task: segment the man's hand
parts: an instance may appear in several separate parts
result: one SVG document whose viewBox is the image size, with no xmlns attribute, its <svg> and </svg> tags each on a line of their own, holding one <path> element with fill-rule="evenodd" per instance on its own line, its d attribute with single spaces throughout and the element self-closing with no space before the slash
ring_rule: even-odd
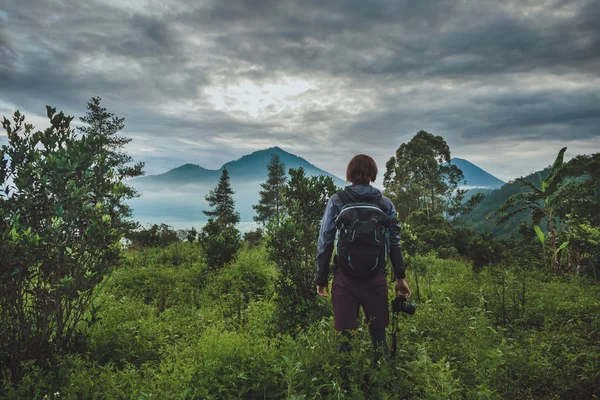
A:
<svg viewBox="0 0 600 400">
<path fill-rule="evenodd" d="M 406 284 L 406 279 L 397 279 L 396 281 L 396 285 L 395 289 L 396 295 L 397 297 L 401 293 L 406 299 L 410 298 L 411 294 L 411 291 L 407 283 Z"/>
<path fill-rule="evenodd" d="M 321 286 L 317 285 L 317 292 L 319 296 L 327 297 L 328 295 L 328 286 Z"/>
</svg>

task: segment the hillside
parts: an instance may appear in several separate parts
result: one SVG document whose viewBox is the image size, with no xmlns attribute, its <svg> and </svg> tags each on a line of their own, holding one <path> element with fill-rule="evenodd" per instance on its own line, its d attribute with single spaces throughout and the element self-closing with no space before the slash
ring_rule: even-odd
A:
<svg viewBox="0 0 600 400">
<path fill-rule="evenodd" d="M 515 183 L 508 183 L 498 189 L 494 190 L 487 194 L 483 201 L 468 215 L 465 218 L 466 224 L 478 233 L 491 232 L 496 236 L 505 238 L 517 232 L 522 221 L 531 221 L 530 214 L 526 213 L 514 217 L 503 224 L 496 226 L 497 219 L 486 220 L 487 216 L 502 206 L 507 199 L 521 191 L 521 186 Z M 546 177 L 549 171 L 549 167 L 545 169 L 528 175 L 523 178 L 536 185 L 539 185 L 540 180 Z"/>
</svg>

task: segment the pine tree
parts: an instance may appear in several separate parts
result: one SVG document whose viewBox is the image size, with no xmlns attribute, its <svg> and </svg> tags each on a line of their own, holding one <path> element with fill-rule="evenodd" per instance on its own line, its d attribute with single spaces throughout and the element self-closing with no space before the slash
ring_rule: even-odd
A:
<svg viewBox="0 0 600 400">
<path fill-rule="evenodd" d="M 278 227 L 280 224 L 280 217 L 284 210 L 284 200 L 282 194 L 284 188 L 287 180 L 285 173 L 285 167 L 277 154 L 272 154 L 271 161 L 267 166 L 268 172 L 268 178 L 261 186 L 263 190 L 260 191 L 260 197 L 259 204 L 252 206 L 257 214 L 253 219 L 257 222 L 263 223 L 264 226 L 271 222 L 276 222 Z"/>
<path fill-rule="evenodd" d="M 229 179 L 229 172 L 224 168 L 218 184 L 218 185 L 205 196 L 205 198 L 209 203 L 210 207 L 214 207 L 214 210 L 210 211 L 203 211 L 204 214 L 213 218 L 218 225 L 224 228 L 232 227 L 240 221 L 240 215 L 235 210 L 233 195 L 235 193 L 232 188 Z"/>
<path fill-rule="evenodd" d="M 240 215 L 235 210 L 233 196 L 234 192 L 230 184 L 228 171 L 224 169 L 217 186 L 204 197 L 214 209 L 211 211 L 203 211 L 206 215 L 210 217 L 208 222 L 202 229 L 198 239 L 204 250 L 209 268 L 215 269 L 219 269 L 229 262 L 234 259 L 240 244 L 240 234 L 235 226 L 240 220 Z"/>
</svg>

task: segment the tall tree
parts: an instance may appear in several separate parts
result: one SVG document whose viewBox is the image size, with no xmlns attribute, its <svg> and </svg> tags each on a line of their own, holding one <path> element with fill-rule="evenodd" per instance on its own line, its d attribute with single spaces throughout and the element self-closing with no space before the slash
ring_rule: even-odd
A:
<svg viewBox="0 0 600 400">
<path fill-rule="evenodd" d="M 459 182 L 463 180 L 462 171 L 456 166 L 449 163 L 451 159 L 449 146 L 443 138 L 421 130 L 407 143 L 403 143 L 396 151 L 396 156 L 391 158 L 386 164 L 386 170 L 383 181 L 387 195 L 396 203 L 399 218 L 404 221 L 413 211 L 422 210 L 429 217 L 445 212 L 449 201 L 456 192 Z"/>
<path fill-rule="evenodd" d="M 240 215 L 236 212 L 233 197 L 234 192 L 230 184 L 228 171 L 224 168 L 217 186 L 208 193 L 205 198 L 214 209 L 209 211 L 203 211 L 206 215 L 210 217 L 208 222 L 201 230 L 198 240 L 203 245 L 210 269 L 219 269 L 234 258 L 240 245 L 240 233 L 235 225 L 240 221 Z"/>
<path fill-rule="evenodd" d="M 9 365 L 15 384 L 19 380 L 25 360 L 45 361 L 72 348 L 78 327 L 88 311 L 94 314 L 95 308 L 90 309 L 96 286 L 110 269 L 119 263 L 121 247 L 119 241 L 133 223 L 129 219 L 131 211 L 124 202 L 136 194 L 124 181 L 127 177 L 142 175 L 142 164 L 127 165 L 132 159 L 120 150 L 129 140 L 115 135 L 123 128 L 123 121 L 101 107 L 99 98 L 93 98 L 88 105 L 88 112 L 82 120 L 86 125 L 78 136 L 70 124 L 73 119 L 47 106 L 50 128 L 36 132 L 19 112 L 15 113 L 12 122 L 5 118 L 2 124 L 7 134 L 8 143 L 0 147 L 0 319 L 0 365 Z"/>
<path fill-rule="evenodd" d="M 293 332 L 300 324 L 307 323 L 319 312 L 316 303 L 316 293 L 314 289 L 314 255 L 316 251 L 320 222 L 328 200 L 338 190 L 332 178 L 324 176 L 312 177 L 306 176 L 303 168 L 289 170 L 290 179 L 285 186 L 284 195 L 284 205 L 287 212 L 281 221 L 281 225 L 270 225 L 267 245 L 271 259 L 275 261 L 281 270 L 279 282 L 279 318 L 281 330 Z"/>
<path fill-rule="evenodd" d="M 272 154 L 271 161 L 267 166 L 268 172 L 268 177 L 266 182 L 262 183 L 261 187 L 259 204 L 252 206 L 257 214 L 253 217 L 254 221 L 259 222 L 266 226 L 266 225 L 274 221 L 279 227 L 281 214 L 284 212 L 284 205 L 283 192 L 287 179 L 285 172 L 285 167 L 277 154 Z"/>
<path fill-rule="evenodd" d="M 212 210 L 202 212 L 213 219 L 214 219 L 217 224 L 225 228 L 232 227 L 240 221 L 240 217 L 239 213 L 235 211 L 235 206 L 233 196 L 234 192 L 231 186 L 229 174 L 227 169 L 223 169 L 220 179 L 216 187 L 210 191 L 204 198 L 209 202 L 209 206 L 215 208 Z"/>
<path fill-rule="evenodd" d="M 488 216 L 487 218 L 500 217 L 496 225 L 502 224 L 514 216 L 521 213 L 529 210 L 532 214 L 532 221 L 534 225 L 539 225 L 544 217 L 546 220 L 546 224 L 550 246 L 553 253 L 552 266 L 554 273 L 558 275 L 560 271 L 559 249 L 556 236 L 556 223 L 557 221 L 555 212 L 560 204 L 565 199 L 565 195 L 573 182 L 564 182 L 565 173 L 563 160 L 566 147 L 560 150 L 551 168 L 548 176 L 544 179 L 540 179 L 540 186 L 538 187 L 532 183 L 522 178 L 518 178 L 514 181 L 522 186 L 525 190 L 512 196 L 497 210 Z"/>
</svg>

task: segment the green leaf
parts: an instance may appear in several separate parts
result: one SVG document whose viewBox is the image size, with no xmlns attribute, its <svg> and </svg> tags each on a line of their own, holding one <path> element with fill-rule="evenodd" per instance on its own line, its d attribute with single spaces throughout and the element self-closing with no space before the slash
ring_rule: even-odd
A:
<svg viewBox="0 0 600 400">
<path fill-rule="evenodd" d="M 570 241 L 566 241 L 562 243 L 561 246 L 557 249 L 557 253 L 558 253 L 563 250 L 568 246 L 569 242 Z"/>
<path fill-rule="evenodd" d="M 536 234 L 538 238 L 543 245 L 545 245 L 545 235 L 537 224 L 536 226 L 535 224 L 534 229 Z"/>
</svg>

